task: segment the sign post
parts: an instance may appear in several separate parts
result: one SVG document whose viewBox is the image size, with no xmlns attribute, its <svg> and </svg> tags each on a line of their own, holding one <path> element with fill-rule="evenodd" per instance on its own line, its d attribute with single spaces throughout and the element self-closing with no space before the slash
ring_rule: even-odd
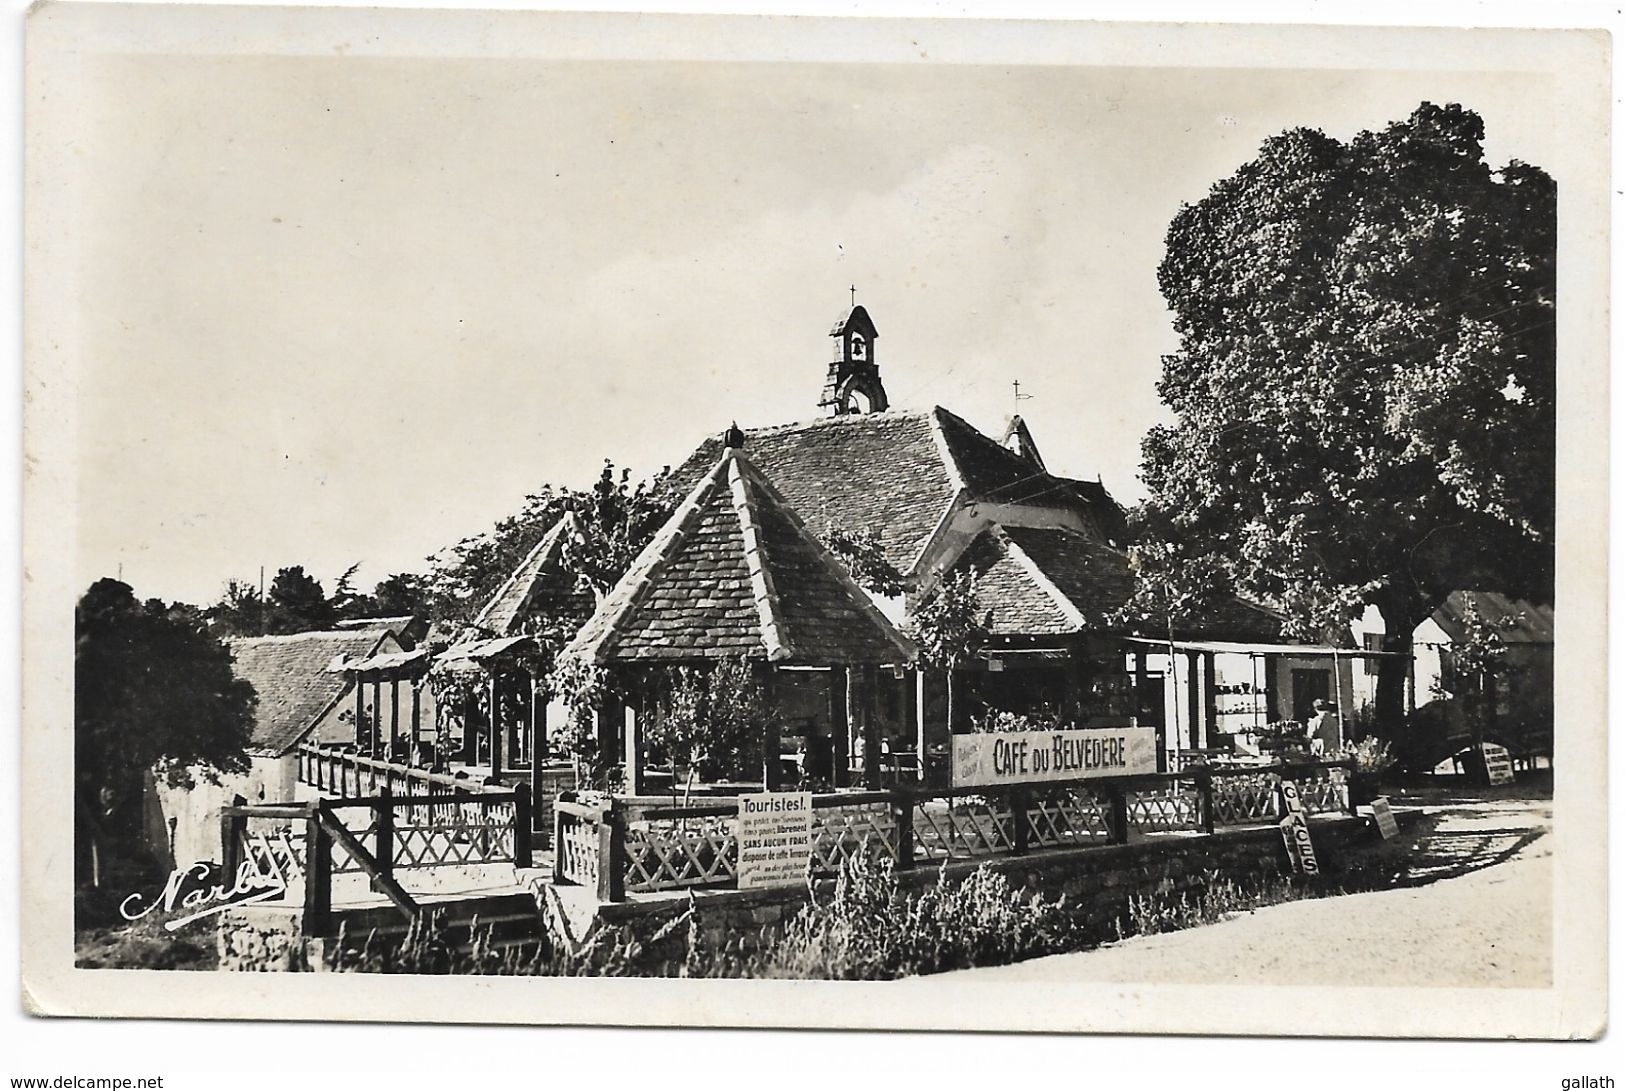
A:
<svg viewBox="0 0 1625 1091">
<path fill-rule="evenodd" d="M 1514 783 L 1514 774 L 1510 754 L 1505 748 L 1495 743 L 1487 742 L 1482 745 L 1481 750 L 1490 786 L 1497 786 Z"/>
<path fill-rule="evenodd" d="M 1384 796 L 1374 799 L 1371 805 L 1372 813 L 1379 831 L 1384 841 L 1398 835 L 1398 826 L 1392 812 L 1388 798 Z"/>
<path fill-rule="evenodd" d="M 740 796 L 736 836 L 739 848 L 737 881 L 739 889 L 758 889 L 805 884 L 811 849 L 812 827 L 812 793 L 797 793 L 764 793 Z"/>
<path fill-rule="evenodd" d="M 1319 875 L 1318 861 L 1312 842 L 1308 821 L 1297 786 L 1293 781 L 1283 779 L 1279 786 L 1283 816 L 1279 824 L 1293 870 L 1308 876 Z"/>
</svg>

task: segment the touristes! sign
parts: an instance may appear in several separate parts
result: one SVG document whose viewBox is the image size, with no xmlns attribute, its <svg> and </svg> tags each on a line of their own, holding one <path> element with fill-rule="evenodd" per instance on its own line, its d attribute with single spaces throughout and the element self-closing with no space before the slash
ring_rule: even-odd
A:
<svg viewBox="0 0 1625 1091">
<path fill-rule="evenodd" d="M 740 889 L 755 889 L 805 884 L 811 847 L 812 825 L 812 793 L 765 793 L 740 796 L 736 835 L 739 847 L 737 884 Z"/>
<path fill-rule="evenodd" d="M 1156 740 L 1154 728 L 1117 728 L 1014 732 L 982 732 L 953 736 L 953 786 L 984 786 L 1156 773 Z"/>
</svg>

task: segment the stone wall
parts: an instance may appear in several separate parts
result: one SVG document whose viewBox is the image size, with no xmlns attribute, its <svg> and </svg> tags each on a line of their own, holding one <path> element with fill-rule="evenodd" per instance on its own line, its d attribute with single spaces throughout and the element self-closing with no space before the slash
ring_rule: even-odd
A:
<svg viewBox="0 0 1625 1091">
<path fill-rule="evenodd" d="M 322 969 L 323 944 L 319 938 L 304 942 L 300 909 L 293 907 L 262 907 L 253 906 L 222 911 L 217 918 L 217 945 L 220 970 L 253 972 Z"/>
</svg>

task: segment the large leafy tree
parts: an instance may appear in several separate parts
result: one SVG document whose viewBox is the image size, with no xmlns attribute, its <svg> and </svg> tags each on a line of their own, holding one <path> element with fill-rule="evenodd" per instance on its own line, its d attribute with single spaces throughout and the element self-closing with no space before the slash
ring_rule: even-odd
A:
<svg viewBox="0 0 1625 1091">
<path fill-rule="evenodd" d="M 438 615 L 456 622 L 470 621 L 540 538 L 567 512 L 575 513 L 580 534 L 564 544 L 564 562 L 584 589 L 600 600 L 609 591 L 675 508 L 677 501 L 666 471 L 647 481 L 633 482 L 630 471 L 606 460 L 599 478 L 588 489 L 572 490 L 549 486 L 527 498 L 523 509 L 480 535 L 468 538 L 433 558 L 424 585 Z"/>
<path fill-rule="evenodd" d="M 207 776 L 248 771 L 246 752 L 257 698 L 251 684 L 233 675 L 231 651 L 210 634 L 200 612 L 189 607 L 137 601 L 129 584 L 103 578 L 89 588 L 76 608 L 75 719 L 75 781 L 80 819 L 77 835 L 88 856 L 98 858 L 105 854 L 111 830 L 134 828 L 124 818 L 139 799 L 142 778 L 149 769 L 175 786 L 191 786 L 199 769 Z"/>
<path fill-rule="evenodd" d="M 1410 118 L 1343 143 L 1315 130 L 1298 129 L 1267 140 L 1256 157 L 1175 217 L 1158 277 L 1179 337 L 1178 351 L 1165 358 L 1159 393 L 1175 423 L 1151 429 L 1143 444 L 1143 475 L 1151 496 L 1142 521 L 1187 564 L 1207 566 L 1220 584 L 1262 597 L 1282 608 L 1298 636 L 1320 638 L 1370 601 L 1382 609 L 1394 650 L 1409 650 L 1410 633 L 1452 589 L 1488 585 L 1535 597 L 1549 597 L 1552 571 L 1555 416 L 1555 185 L 1540 169 L 1515 161 L 1495 171 L 1483 159 L 1481 119 L 1466 108 L 1423 103 Z M 1402 713 L 1404 661 L 1392 660 L 1379 673 L 1378 714 L 1391 723 Z"/>
</svg>

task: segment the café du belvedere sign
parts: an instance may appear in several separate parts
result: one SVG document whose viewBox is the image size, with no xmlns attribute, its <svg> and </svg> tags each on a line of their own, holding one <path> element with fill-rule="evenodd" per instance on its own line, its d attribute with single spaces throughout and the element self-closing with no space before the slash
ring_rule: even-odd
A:
<svg viewBox="0 0 1625 1091">
<path fill-rule="evenodd" d="M 736 835 L 739 849 L 737 883 L 740 890 L 805 885 L 812 840 L 812 793 L 763 793 L 740 796 Z"/>
<path fill-rule="evenodd" d="M 1157 769 L 1155 729 L 1124 727 L 1119 728 L 1013 732 L 982 732 L 953 736 L 953 786 L 972 787 L 1155 773 Z"/>
</svg>

